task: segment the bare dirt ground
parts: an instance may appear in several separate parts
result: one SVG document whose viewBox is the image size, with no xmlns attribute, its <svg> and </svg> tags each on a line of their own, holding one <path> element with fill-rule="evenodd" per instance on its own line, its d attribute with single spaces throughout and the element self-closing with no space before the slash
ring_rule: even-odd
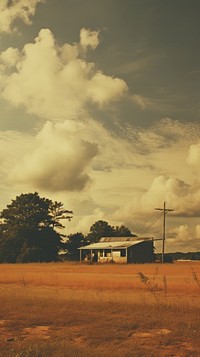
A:
<svg viewBox="0 0 200 357">
<path fill-rule="evenodd" d="M 126 356 L 147 356 L 174 357 L 199 356 L 199 352 L 193 345 L 192 341 L 184 341 L 162 346 L 158 350 L 157 340 L 158 336 L 161 340 L 162 337 L 167 335 L 170 339 L 170 336 L 173 332 L 167 329 L 154 329 L 137 332 L 129 332 L 120 336 L 116 336 L 116 340 L 112 342 L 116 349 L 117 347 L 117 355 Z M 91 349 L 91 341 L 86 339 L 87 337 L 83 330 L 83 326 L 74 326 L 56 329 L 55 329 L 50 326 L 37 326 L 25 328 L 17 331 L 7 330 L 6 327 L 6 322 L 4 321 L 0 329 L 1 339 L 0 347 L 3 349 L 7 349 L 7 352 L 11 347 L 10 356 L 13 356 L 12 350 L 15 350 L 15 356 L 36 356 L 31 350 L 25 354 L 21 352 L 23 347 L 19 348 L 25 344 L 31 346 L 32 343 L 44 342 L 46 343 L 59 337 L 60 334 L 68 336 L 68 341 L 77 348 L 80 348 L 81 352 L 86 348 Z M 100 355 L 112 356 L 112 352 L 109 352 L 110 348 L 108 348 L 109 342 L 105 341 L 101 343 L 101 349 L 97 345 L 96 352 L 100 352 Z M 129 352 L 135 345 L 136 340 L 138 345 L 142 346 L 142 352 L 137 353 L 137 346 L 135 352 Z M 63 352 L 63 356 L 68 356 L 67 351 Z M 3 351 L 1 355 L 2 357 L 5 355 Z M 94 357 L 95 355 L 95 346 L 94 348 Z M 39 357 L 40 353 L 36 354 Z"/>
</svg>

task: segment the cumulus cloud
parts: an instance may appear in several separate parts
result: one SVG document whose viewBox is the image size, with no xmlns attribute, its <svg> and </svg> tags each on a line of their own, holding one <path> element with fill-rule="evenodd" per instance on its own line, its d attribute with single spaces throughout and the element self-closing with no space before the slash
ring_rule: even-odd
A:
<svg viewBox="0 0 200 357">
<path fill-rule="evenodd" d="M 29 150 L 20 156 L 20 162 L 14 163 L 9 175 L 9 182 L 21 185 L 54 192 L 65 191 L 79 191 L 84 189 L 91 180 L 92 174 L 98 170 L 105 170 L 105 160 L 116 161 L 113 154 L 121 144 L 99 123 L 91 119 L 88 119 L 87 104 L 92 102 L 102 106 L 118 99 L 126 92 L 127 88 L 126 84 L 123 80 L 105 75 L 100 71 L 95 69 L 94 63 L 87 62 L 85 58 L 87 48 L 95 49 L 99 42 L 99 32 L 82 29 L 80 35 L 80 43 L 71 45 L 66 43 L 62 47 L 57 44 L 51 31 L 43 28 L 33 43 L 26 44 L 22 51 L 13 48 L 9 48 L 0 54 L 1 82 L 2 90 L 1 95 L 8 103 L 16 107 L 23 106 L 28 112 L 49 120 L 36 137 L 32 136 L 32 144 Z"/>
<path fill-rule="evenodd" d="M 196 225 L 182 224 L 180 225 L 175 227 L 171 229 L 170 230 L 168 234 L 169 238 L 166 242 L 167 244 L 168 249 L 170 252 L 170 248 L 173 251 L 199 251 L 200 247 L 200 239 L 199 225 Z"/>
<path fill-rule="evenodd" d="M 142 206 L 147 208 L 148 209 L 160 204 L 160 202 L 167 201 L 171 205 L 175 205 L 176 209 L 180 210 L 180 202 L 184 196 L 184 199 L 190 194 L 191 186 L 180 180 L 174 177 L 166 177 L 162 175 L 161 176 L 155 177 L 150 187 L 144 195 L 143 195 L 141 200 Z"/>
<path fill-rule="evenodd" d="M 170 230 L 170 234 L 175 235 L 175 237 L 174 242 L 179 243 L 184 242 L 184 243 L 191 238 L 191 233 L 187 224 L 183 224 Z"/>
<path fill-rule="evenodd" d="M 93 158 L 97 155 L 98 149 L 95 143 L 88 142 L 78 137 L 74 126 L 68 121 L 64 123 L 55 125 L 50 122 L 46 123 L 41 131 L 37 136 L 34 150 L 26 156 L 22 162 L 16 165 L 11 172 L 10 179 L 13 182 L 23 184 L 27 182 L 38 189 L 45 189 L 49 191 L 61 191 L 66 190 L 75 191 L 80 191 L 90 182 L 90 178 L 87 172 L 88 166 Z"/>
<path fill-rule="evenodd" d="M 200 188 L 198 188 L 194 185 L 190 184 L 190 185 L 179 179 L 174 177 L 158 176 L 153 181 L 150 187 L 144 195 L 142 196 L 141 201 L 142 206 L 149 208 L 159 204 L 162 202 L 166 201 L 170 208 L 174 209 L 173 215 L 181 217 L 198 217 L 200 214 Z"/>
<path fill-rule="evenodd" d="M 82 123 L 77 121 L 67 120 L 57 123 L 47 122 L 36 137 L 32 137 L 30 149 L 26 149 L 27 155 L 22 152 L 20 159 L 20 164 L 13 162 L 13 169 L 10 169 L 10 180 L 14 183 L 28 184 L 32 187 L 41 188 L 53 191 L 66 190 L 79 190 L 84 188 L 90 181 L 90 176 L 94 177 L 102 186 L 104 179 L 100 177 L 106 172 L 109 172 L 124 165 L 129 165 L 132 159 L 131 146 L 121 139 L 109 132 L 99 123 L 89 118 Z M 120 151 L 120 155 L 116 155 L 116 151 Z"/>
<path fill-rule="evenodd" d="M 67 44 L 60 46 L 56 43 L 55 39 L 51 31 L 47 29 L 42 29 L 33 43 L 26 44 L 20 54 L 18 51 L 18 60 L 15 54 L 15 58 L 17 61 L 15 69 L 2 79 L 2 97 L 15 107 L 24 106 L 28 112 L 47 119 L 56 119 L 76 118 L 82 114 L 86 110 L 87 104 L 93 102 L 100 106 L 119 99 L 127 90 L 127 85 L 122 79 L 110 77 L 95 69 L 94 64 L 86 61 L 86 59 L 81 57 L 80 44 L 71 45 Z M 82 29 L 82 46 L 94 48 L 98 45 L 98 32 Z M 10 53 L 14 51 L 10 49 Z M 5 67 L 5 59 L 3 64 Z"/>
<path fill-rule="evenodd" d="M 163 208 L 163 202 L 166 201 L 166 207 L 175 210 L 170 215 L 175 219 L 192 218 L 199 217 L 200 213 L 200 188 L 198 189 L 177 178 L 160 175 L 154 178 L 149 188 L 137 195 L 134 193 L 132 198 L 130 197 L 128 201 L 120 205 L 122 206 L 113 213 L 113 218 L 117 219 L 121 218 L 127 224 L 133 225 L 133 217 L 139 229 L 144 225 L 144 216 L 145 218 L 145 222 L 150 220 L 155 214 L 155 208 Z M 156 224 L 153 229 L 158 230 Z"/>
<path fill-rule="evenodd" d="M 90 84 L 88 87 L 87 94 L 90 99 L 94 102 L 100 105 L 102 105 L 106 103 L 108 103 L 113 100 L 118 100 L 119 96 L 120 98 L 126 90 L 127 88 L 125 84 L 121 79 L 117 78 L 113 78 L 103 74 L 103 73 L 99 71 L 95 74 L 91 80 Z"/>
<path fill-rule="evenodd" d="M 1 0 L 0 5 L 0 33 L 11 33 L 12 31 L 16 31 L 16 27 L 14 25 L 15 21 L 19 19 L 25 23 L 25 24 L 30 25 L 32 16 L 34 16 L 37 4 L 40 3 L 45 2 L 45 0 Z"/>
<path fill-rule="evenodd" d="M 83 28 L 82 28 L 80 32 L 80 45 L 85 51 L 88 47 L 94 49 L 98 46 L 99 42 L 99 31 L 93 31 L 89 29 Z"/>
</svg>

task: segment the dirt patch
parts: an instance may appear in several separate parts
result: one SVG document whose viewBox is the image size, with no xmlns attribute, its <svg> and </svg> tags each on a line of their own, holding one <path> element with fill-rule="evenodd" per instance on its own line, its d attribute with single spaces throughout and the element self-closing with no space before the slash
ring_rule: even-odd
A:
<svg viewBox="0 0 200 357">
<path fill-rule="evenodd" d="M 131 337 L 146 338 L 154 338 L 155 336 L 162 335 L 167 335 L 172 332 L 170 331 L 172 330 L 164 329 L 156 329 L 146 332 L 134 332 L 131 336 Z"/>
<path fill-rule="evenodd" d="M 42 339 L 49 339 L 51 337 L 50 334 L 50 327 L 48 326 L 36 326 L 32 327 L 28 327 L 23 329 L 22 333 L 22 337 L 26 339 L 33 339 L 37 338 Z"/>
<path fill-rule="evenodd" d="M 16 331 L 8 327 L 9 320 L 0 320 L 0 342 L 11 342 L 15 341 L 19 339 L 36 339 L 34 338 L 42 339 L 46 339 L 50 338 L 50 327 L 48 326 L 37 326 L 24 328 L 23 330 L 16 330 Z"/>
<path fill-rule="evenodd" d="M 168 340 L 168 346 L 167 344 L 166 346 L 164 342 L 162 347 L 160 346 L 159 352 L 159 356 L 162 357 L 174 357 L 199 356 L 196 351 L 194 346 L 193 345 L 190 341 L 188 341 L 177 343 L 173 343 L 173 339 L 172 341 Z M 154 329 L 152 330 L 132 333 L 129 339 L 130 343 L 134 338 L 139 339 L 141 346 L 142 344 L 144 351 L 146 348 L 147 354 L 149 350 L 149 343 L 151 343 L 151 346 L 156 346 L 156 338 L 160 336 L 164 338 L 164 336 L 171 335 L 169 334 L 173 332 L 172 331 L 168 329 Z"/>
</svg>

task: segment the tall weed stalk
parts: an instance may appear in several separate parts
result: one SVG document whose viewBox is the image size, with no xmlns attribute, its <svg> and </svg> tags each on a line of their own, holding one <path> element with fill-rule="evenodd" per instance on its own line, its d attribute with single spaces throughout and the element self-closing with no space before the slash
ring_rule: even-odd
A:
<svg viewBox="0 0 200 357">
<path fill-rule="evenodd" d="M 156 302 L 159 304 L 160 302 L 158 298 L 157 293 L 160 289 L 158 287 L 156 281 L 155 283 L 155 278 L 152 279 L 152 280 L 147 276 L 142 273 L 143 272 L 138 272 L 138 276 L 139 276 L 141 282 L 145 285 L 147 289 L 153 296 Z"/>
</svg>

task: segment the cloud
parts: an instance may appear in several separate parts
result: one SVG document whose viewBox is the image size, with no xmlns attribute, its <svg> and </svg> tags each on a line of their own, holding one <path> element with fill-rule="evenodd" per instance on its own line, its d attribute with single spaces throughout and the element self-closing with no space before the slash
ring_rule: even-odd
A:
<svg viewBox="0 0 200 357">
<path fill-rule="evenodd" d="M 81 232 L 82 232 L 85 234 L 89 233 L 89 229 L 96 221 L 101 220 L 106 220 L 105 213 L 100 208 L 96 208 L 90 215 L 85 214 L 84 216 L 78 217 L 73 217 L 75 218 L 75 222 L 72 223 L 73 224 L 75 223 L 76 231 Z M 73 233 L 74 232 L 74 228 L 70 227 L 71 233 Z"/>
<path fill-rule="evenodd" d="M 198 217 L 200 214 L 200 187 L 198 188 L 194 185 L 190 185 L 179 179 L 174 177 L 161 176 L 155 177 L 150 187 L 145 194 L 141 197 L 141 203 L 143 208 L 148 210 L 159 205 L 166 200 L 168 207 L 174 209 L 173 216 L 184 217 Z"/>
<path fill-rule="evenodd" d="M 199 166 L 200 162 L 200 143 L 196 143 L 198 144 L 192 144 L 189 149 L 187 160 L 187 162 L 191 165 L 195 166 Z"/>
<path fill-rule="evenodd" d="M 174 235 L 175 236 L 174 241 L 175 242 L 179 244 L 181 243 L 185 243 L 186 241 L 187 240 L 191 238 L 191 234 L 189 228 L 190 227 L 186 224 L 184 224 L 170 230 L 170 234 Z"/>
<path fill-rule="evenodd" d="M 107 160 L 117 163 L 114 153 L 119 147 L 124 148 L 122 144 L 99 123 L 88 118 L 87 103 L 94 103 L 102 107 L 120 98 L 127 91 L 127 86 L 123 80 L 105 75 L 100 71 L 95 69 L 94 63 L 87 62 L 85 58 L 87 48 L 95 49 L 99 42 L 99 32 L 82 29 L 80 35 L 80 43 L 71 45 L 67 43 L 60 47 L 49 29 L 42 29 L 33 43 L 27 43 L 21 51 L 10 47 L 0 55 L 2 96 L 7 102 L 15 107 L 24 106 L 28 112 L 49 120 L 36 136 L 32 135 L 30 148 L 20 155 L 20 161 L 14 162 L 9 174 L 9 184 L 54 192 L 65 191 L 81 191 L 90 183 L 95 173 L 99 170 L 107 170 L 105 162 Z M 82 48 L 84 47 L 84 55 L 82 59 Z M 126 150 L 124 150 L 124 158 L 126 155 Z M 75 119 L 73 125 L 71 119 Z"/>
<path fill-rule="evenodd" d="M 14 167 L 10 174 L 10 179 L 11 181 L 22 185 L 28 183 L 38 189 L 45 189 L 48 191 L 81 191 L 90 182 L 90 178 L 87 172 L 88 167 L 91 161 L 98 153 L 97 144 L 82 140 L 77 134 L 76 129 L 73 124 L 68 121 L 61 124 L 52 124 L 51 122 L 47 122 L 41 131 L 36 137 L 35 147 L 32 153 L 30 153 L 19 163 Z"/>
<path fill-rule="evenodd" d="M 160 237 L 162 229 L 161 212 L 160 213 L 160 220 L 146 231 L 146 223 L 152 220 L 152 216 L 160 212 L 155 212 L 156 207 L 162 207 L 165 200 L 167 207 L 174 209 L 167 221 L 169 236 L 175 240 L 169 239 L 169 250 L 178 247 L 184 248 L 189 240 L 178 243 L 178 231 L 173 230 L 187 220 L 196 220 L 200 213 L 200 190 L 194 182 L 188 183 L 183 177 L 183 158 L 187 156 L 188 148 L 193 136 L 193 130 L 198 137 L 198 129 L 189 124 L 182 125 L 178 122 L 167 119 L 160 122 L 157 126 L 141 131 L 137 128 L 137 136 L 128 141 L 105 129 L 100 123 L 85 117 L 83 122 L 68 120 L 56 123 L 52 122 L 46 123 L 37 135 L 27 136 L 25 142 L 22 134 L 9 132 L 2 134 L 2 141 L 0 141 L 3 167 L 2 172 L 2 182 L 6 182 L 20 190 L 38 190 L 45 195 L 51 194 L 63 201 L 63 192 L 67 192 L 66 196 L 71 198 L 70 204 L 66 206 L 76 210 L 76 218 L 71 226 L 71 232 L 78 229 L 87 232 L 90 225 L 99 219 L 103 219 L 114 225 L 125 224 L 134 232 L 139 234 L 145 233 Z M 170 165 L 176 169 L 177 176 L 156 173 L 166 166 L 169 172 Z M 77 209 L 77 199 L 87 203 L 85 214 Z M 188 236 L 198 238 L 196 233 L 189 228 Z M 138 145 L 145 146 L 145 154 L 137 149 Z M 174 138 L 168 142 L 168 137 L 175 131 Z M 156 144 L 151 152 L 152 145 L 151 140 Z M 182 163 L 180 172 L 178 162 Z M 174 161 L 171 159 L 178 154 Z M 75 199 L 76 206 L 72 205 Z M 186 164 L 186 173 L 188 169 Z"/>
<path fill-rule="evenodd" d="M 180 210 L 179 205 L 181 204 L 176 202 L 180 202 L 180 199 L 185 198 L 190 192 L 190 185 L 187 184 L 181 180 L 174 177 L 166 177 L 162 175 L 161 176 L 155 177 L 150 187 L 146 193 L 143 196 L 141 200 L 142 206 L 147 208 L 147 210 L 156 206 L 160 204 L 160 202 L 167 201 L 170 205 L 174 205 L 175 203 L 175 207 L 179 210 Z"/>
<path fill-rule="evenodd" d="M 123 94 L 127 91 L 127 84 L 121 79 L 112 77 L 104 74 L 100 71 L 95 69 L 94 63 L 87 62 L 84 58 L 81 57 L 80 44 L 71 45 L 67 44 L 60 46 L 56 43 L 55 39 L 51 31 L 47 29 L 42 29 L 33 43 L 29 43 L 25 45 L 21 53 L 18 52 L 18 59 L 16 65 L 12 73 L 8 72 L 5 76 L 6 66 L 5 60 L 3 63 L 4 67 L 4 76 L 2 79 L 2 98 L 15 107 L 23 106 L 30 113 L 46 119 L 74 119 L 83 114 L 87 109 L 87 104 L 94 103 L 98 106 L 102 106 L 109 103 L 120 99 Z M 98 32 L 82 29 L 82 46 L 94 48 L 98 45 Z M 15 52 L 10 49 L 9 51 Z"/>
<path fill-rule="evenodd" d="M 1 0 L 0 7 L 0 33 L 11 33 L 12 31 L 16 31 L 16 27 L 14 27 L 14 25 L 15 21 L 19 19 L 25 23 L 25 24 L 30 25 L 31 23 L 31 17 L 34 16 L 37 4 L 44 2 L 46 1 L 44 0 Z"/>
<path fill-rule="evenodd" d="M 13 163 L 13 167 L 10 171 L 9 177 L 12 184 L 17 184 L 25 185 L 25 183 L 32 187 L 51 191 L 70 190 L 82 190 L 91 181 L 90 177 L 98 178 L 106 172 L 112 171 L 116 169 L 130 164 L 132 159 L 131 146 L 121 139 L 108 131 L 99 123 L 94 121 L 93 119 L 85 118 L 83 122 L 68 120 L 61 122 L 55 123 L 48 121 L 38 133 L 36 137 L 32 136 L 30 149 L 26 148 L 26 153 L 22 151 L 20 158 L 20 163 Z M 118 150 L 121 155 L 115 155 Z M 18 142 L 19 147 L 22 145 Z"/>
<path fill-rule="evenodd" d="M 147 105 L 146 100 L 143 96 L 135 94 L 136 95 L 132 95 L 132 97 L 131 97 L 133 101 L 137 106 L 143 110 L 146 109 Z"/>
<path fill-rule="evenodd" d="M 178 103 L 180 108 L 182 108 L 183 104 L 185 101 L 185 97 L 181 96 L 166 96 L 158 98 L 147 97 L 140 94 L 133 94 L 128 98 L 142 110 L 147 110 L 166 113 L 167 112 L 173 112 L 173 113 L 178 111 Z"/>
<path fill-rule="evenodd" d="M 164 199 L 167 203 L 167 207 L 174 208 L 174 217 L 194 217 L 199 214 L 200 190 L 196 190 L 192 183 L 186 160 L 188 149 L 199 136 L 199 127 L 190 123 L 184 124 L 169 118 L 164 118 L 157 124 L 147 128 L 136 127 L 133 122 L 128 126 L 125 121 L 121 124 L 114 118 L 111 131 L 105 129 L 101 123 L 90 118 L 88 107 L 96 108 L 101 107 L 100 113 L 104 117 L 105 110 L 109 110 L 109 105 L 122 98 L 128 89 L 126 84 L 122 79 L 109 76 L 96 68 L 94 63 L 86 61 L 87 50 L 94 50 L 99 44 L 99 32 L 83 29 L 80 33 L 80 43 L 59 45 L 50 30 L 42 29 L 34 41 L 25 45 L 22 51 L 11 47 L 0 54 L 1 85 L 2 89 L 1 97 L 14 107 L 24 107 L 26 111 L 48 121 L 36 136 L 32 135 L 30 145 L 23 150 L 23 141 L 14 144 L 20 147 L 16 160 L 12 159 L 7 168 L 3 169 L 6 178 L 9 173 L 10 185 L 29 188 L 61 195 L 66 191 L 76 194 L 76 199 L 82 199 L 85 188 L 90 188 L 91 201 L 87 200 L 89 214 L 77 216 L 77 226 L 80 219 L 79 229 L 92 224 L 95 220 L 104 219 L 114 224 L 125 224 L 135 231 L 135 224 L 141 227 L 157 206 L 162 206 Z M 145 109 L 149 104 L 142 96 L 134 95 L 135 102 Z"/>
<path fill-rule="evenodd" d="M 170 252 L 170 249 L 174 251 L 199 251 L 200 247 L 200 234 L 199 230 L 200 226 L 198 225 L 193 225 L 191 226 L 187 224 L 182 224 L 180 225 L 175 227 L 171 229 L 170 230 L 168 235 L 169 237 L 166 242 L 167 244 L 168 249 Z"/>
<path fill-rule="evenodd" d="M 20 57 L 19 52 L 19 50 L 15 48 L 10 47 L 4 51 L 0 54 L 0 60 L 3 66 L 5 66 L 5 68 L 15 67 L 17 63 L 18 62 Z"/>
<path fill-rule="evenodd" d="M 168 136 L 172 130 L 173 126 L 169 119 L 158 125 L 157 130 L 149 129 L 145 132 L 138 129 L 136 139 L 130 141 L 106 130 L 100 123 L 86 117 L 82 122 L 66 120 L 57 124 L 48 122 L 33 140 L 33 145 L 23 160 L 23 154 L 20 159 L 21 164 L 15 164 L 10 176 L 13 183 L 17 182 L 23 185 L 27 182 L 34 187 L 51 191 L 83 190 L 92 179 L 94 183 L 91 192 L 95 205 L 103 207 L 105 196 L 109 198 L 111 209 L 109 215 L 113 220 L 123 222 L 132 222 L 133 216 L 140 223 L 143 219 L 145 214 L 149 215 L 153 212 L 155 207 L 162 205 L 166 200 L 167 206 L 174 209 L 173 215 L 177 217 L 195 217 L 199 215 L 200 193 L 194 182 L 188 183 L 184 178 L 183 160 L 181 155 L 187 155 L 187 144 L 191 139 L 191 133 L 187 124 L 173 138 L 168 144 Z M 177 175 L 156 174 L 163 171 L 166 166 L 166 173 L 173 169 Z M 145 153 L 138 151 L 138 146 L 145 147 Z M 178 122 L 174 124 L 174 128 L 179 128 Z M 186 175 L 189 169 L 185 164 Z M 152 140 L 155 144 L 152 152 Z M 183 170 L 179 172 L 179 163 Z M 186 146 L 185 151 L 182 149 Z"/>
<path fill-rule="evenodd" d="M 89 29 L 83 28 L 82 28 L 80 32 L 80 45 L 85 51 L 89 46 L 91 49 L 95 49 L 98 46 L 99 42 L 99 31 L 93 31 Z"/>
<path fill-rule="evenodd" d="M 162 111 L 168 111 L 173 108 L 170 106 L 171 105 L 167 103 L 167 99 L 165 98 L 164 100 L 160 99 L 152 98 L 143 96 L 138 94 L 135 94 L 130 97 L 131 99 L 140 109 L 145 110 Z"/>
<path fill-rule="evenodd" d="M 156 219 L 155 222 L 160 213 L 155 211 L 155 208 L 163 208 L 163 202 L 166 201 L 166 207 L 174 210 L 169 214 L 174 220 L 195 218 L 200 216 L 200 186 L 197 190 L 196 186 L 190 185 L 175 177 L 170 177 L 161 175 L 154 178 L 149 188 L 144 191 L 146 192 L 135 192 L 133 188 L 133 193 L 126 202 L 121 202 L 120 208 L 117 209 L 113 214 L 113 219 L 117 220 L 121 219 L 125 224 L 130 225 L 131 228 L 140 231 L 146 229 L 146 222 Z M 152 227 L 151 232 L 154 232 L 156 235 L 161 232 L 157 225 Z"/>
<path fill-rule="evenodd" d="M 110 77 L 106 75 L 105 76 L 102 72 L 98 71 L 93 77 L 91 80 L 90 84 L 88 87 L 87 94 L 92 101 L 100 105 L 102 105 L 108 103 L 113 100 L 116 100 L 123 95 L 127 88 L 126 84 L 121 79 L 117 78 Z"/>
<path fill-rule="evenodd" d="M 29 134 L 22 133 L 15 131 L 0 131 L 0 179 L 1 185 L 2 199 L 3 203 L 1 201 L 1 207 L 4 202 L 3 196 L 6 191 L 10 199 L 14 197 L 11 196 L 16 194 L 16 187 L 9 184 L 8 176 L 11 171 L 16 164 L 23 156 L 25 152 L 33 149 L 32 143 L 33 144 L 32 136 Z"/>
</svg>

